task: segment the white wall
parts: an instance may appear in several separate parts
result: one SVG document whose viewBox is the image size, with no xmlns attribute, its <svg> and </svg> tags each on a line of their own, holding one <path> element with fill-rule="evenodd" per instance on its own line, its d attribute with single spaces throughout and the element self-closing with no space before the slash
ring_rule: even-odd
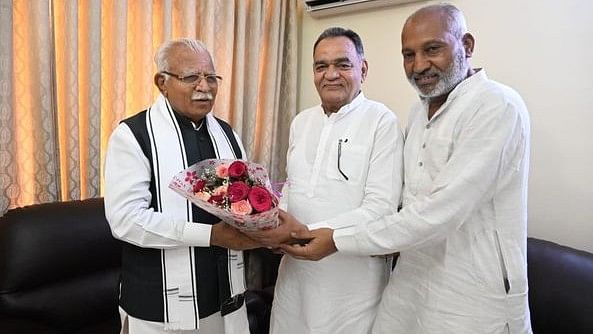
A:
<svg viewBox="0 0 593 334">
<path fill-rule="evenodd" d="M 460 0 L 451 2 L 465 12 L 469 29 L 477 40 L 472 64 L 476 67 L 485 67 L 490 78 L 514 87 L 524 98 L 530 111 L 532 123 L 532 147 L 529 198 L 529 235 L 593 252 L 593 18 L 593 0 Z M 405 18 L 416 9 L 433 0 L 317 19 L 304 12 L 301 41 L 299 109 L 320 103 L 312 79 L 312 45 L 321 31 L 330 26 L 345 26 L 357 31 L 362 36 L 369 65 L 369 76 L 363 88 L 367 96 L 382 102 L 394 110 L 399 117 L 402 125 L 406 123 L 408 109 L 417 97 L 405 79 L 400 52 L 400 32 Z"/>
</svg>

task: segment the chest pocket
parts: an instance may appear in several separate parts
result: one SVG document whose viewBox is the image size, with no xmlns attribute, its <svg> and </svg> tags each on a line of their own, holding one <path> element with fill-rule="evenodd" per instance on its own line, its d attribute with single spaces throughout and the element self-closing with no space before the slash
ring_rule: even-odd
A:
<svg viewBox="0 0 593 334">
<path fill-rule="evenodd" d="M 448 139 L 440 138 L 434 138 L 427 143 L 423 153 L 424 153 L 424 163 L 428 173 L 434 179 L 449 160 L 452 150 L 453 143 Z"/>
<path fill-rule="evenodd" d="M 361 145 L 355 145 L 348 142 L 342 142 L 341 146 L 337 143 L 335 148 L 329 151 L 326 168 L 327 176 L 329 179 L 347 183 L 350 182 L 358 183 L 365 177 L 369 162 L 369 156 L 370 152 L 368 147 Z"/>
</svg>

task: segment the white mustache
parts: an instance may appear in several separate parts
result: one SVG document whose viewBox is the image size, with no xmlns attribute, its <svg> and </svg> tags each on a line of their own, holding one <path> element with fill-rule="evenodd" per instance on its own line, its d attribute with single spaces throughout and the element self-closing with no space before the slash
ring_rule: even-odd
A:
<svg viewBox="0 0 593 334">
<path fill-rule="evenodd" d="M 211 93 L 207 92 L 197 92 L 193 94 L 192 95 L 191 99 L 194 100 L 213 100 L 213 96 Z"/>
<path fill-rule="evenodd" d="M 412 74 L 411 78 L 415 80 L 423 79 L 424 78 L 428 78 L 436 75 L 436 76 L 440 77 L 441 73 L 440 73 L 436 71 L 429 71 L 431 72 L 421 73 L 416 73 Z"/>
</svg>

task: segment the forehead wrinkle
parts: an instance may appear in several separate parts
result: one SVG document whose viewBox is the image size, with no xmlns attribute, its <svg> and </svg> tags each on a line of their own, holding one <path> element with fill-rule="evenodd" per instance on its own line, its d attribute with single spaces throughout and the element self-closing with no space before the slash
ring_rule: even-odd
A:
<svg viewBox="0 0 593 334">
<path fill-rule="evenodd" d="M 331 60 L 320 59 L 315 61 L 314 64 L 333 64 L 343 62 L 353 62 L 347 57 L 338 57 L 340 58 L 335 58 Z"/>
<path fill-rule="evenodd" d="M 448 10 L 446 6 L 445 7 L 436 5 L 421 9 L 413 14 L 405 21 L 401 36 L 403 42 L 405 32 L 411 31 L 419 32 L 418 30 L 435 32 L 433 31 L 438 28 L 438 36 L 450 35 L 455 39 L 461 38 L 462 36 L 467 30 L 464 17 L 460 12 Z"/>
<path fill-rule="evenodd" d="M 456 39 L 452 31 L 448 30 L 444 25 L 433 21 L 425 20 L 427 21 L 421 21 L 417 23 L 410 21 L 409 25 L 406 23 L 401 35 L 402 51 L 413 50 L 423 48 L 432 43 L 443 45 L 449 45 L 455 41 Z"/>
<path fill-rule="evenodd" d="M 171 55 L 170 66 L 171 68 L 175 68 L 182 75 L 186 75 L 196 73 L 196 71 L 204 73 L 209 72 L 211 73 L 214 72 L 214 66 L 211 58 L 209 54 L 205 52 L 197 52 L 186 47 L 177 49 L 177 53 Z"/>
<path fill-rule="evenodd" d="M 199 75 L 210 75 L 217 74 L 213 71 L 208 71 L 194 70 L 190 70 L 183 73 L 179 73 L 184 76 Z"/>
</svg>

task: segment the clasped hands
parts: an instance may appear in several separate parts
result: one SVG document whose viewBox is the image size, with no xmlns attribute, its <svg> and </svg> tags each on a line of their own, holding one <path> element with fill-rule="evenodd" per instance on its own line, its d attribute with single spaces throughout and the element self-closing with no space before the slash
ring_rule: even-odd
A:
<svg viewBox="0 0 593 334">
<path fill-rule="evenodd" d="M 273 229 L 256 231 L 244 232 L 249 238 L 268 248 L 288 254 L 298 259 L 317 261 L 337 251 L 336 247 L 333 240 L 333 230 L 329 228 L 323 228 L 310 230 L 293 216 L 283 210 L 279 210 L 279 226 Z"/>
</svg>

